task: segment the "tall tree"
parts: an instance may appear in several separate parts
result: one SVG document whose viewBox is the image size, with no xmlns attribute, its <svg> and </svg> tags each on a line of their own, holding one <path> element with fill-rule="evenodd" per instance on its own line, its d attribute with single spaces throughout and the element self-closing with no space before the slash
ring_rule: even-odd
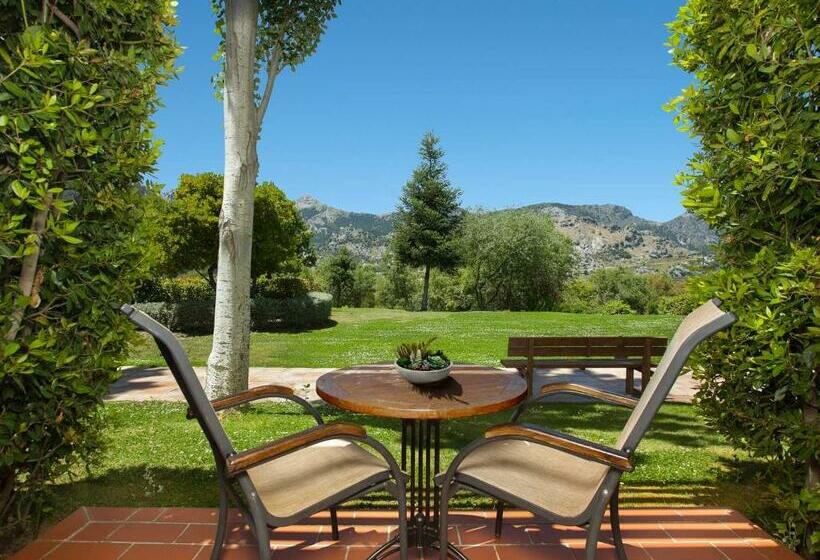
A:
<svg viewBox="0 0 820 560">
<path fill-rule="evenodd" d="M 474 308 L 482 310 L 552 310 L 557 305 L 562 288 L 572 272 L 574 261 L 574 254 L 571 241 L 555 229 L 549 216 L 532 212 L 520 211 L 504 211 L 500 212 L 471 214 L 465 221 L 461 243 L 462 257 L 466 274 L 466 291 L 472 299 Z"/>
<path fill-rule="evenodd" d="M 439 146 L 439 139 L 431 132 L 427 132 L 422 139 L 419 151 L 421 161 L 403 190 L 394 225 L 393 250 L 400 263 L 416 267 L 423 267 L 424 273 L 421 306 L 422 311 L 428 310 L 430 268 L 451 270 L 459 263 L 458 236 L 464 213 L 460 205 L 461 190 L 450 186 L 446 165 L 443 160 L 444 152 Z"/>
<path fill-rule="evenodd" d="M 217 18 L 217 28 L 223 39 L 220 49 L 223 56 L 223 73 L 216 81 L 224 103 L 225 165 L 223 199 L 219 225 L 219 245 L 213 344 L 208 363 L 206 388 L 211 399 L 247 389 L 250 328 L 251 251 L 253 224 L 253 193 L 258 170 L 257 141 L 277 76 L 286 67 L 294 68 L 315 52 L 328 21 L 335 16 L 335 8 L 340 0 L 213 0 Z M 264 66 L 266 78 L 264 87 L 259 88 L 260 72 Z"/>
</svg>

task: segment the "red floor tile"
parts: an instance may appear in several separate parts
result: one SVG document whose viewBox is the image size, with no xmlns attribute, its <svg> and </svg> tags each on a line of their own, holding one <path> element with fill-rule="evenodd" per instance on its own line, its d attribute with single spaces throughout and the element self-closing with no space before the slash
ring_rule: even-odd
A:
<svg viewBox="0 0 820 560">
<path fill-rule="evenodd" d="M 171 544 L 135 544 L 124 553 L 118 560 L 157 560 L 161 558 L 163 560 L 193 560 L 199 552 L 202 547 L 197 545 Z"/>
<path fill-rule="evenodd" d="M 43 558 L 50 560 L 109 560 L 116 559 L 132 545 L 125 543 L 84 543 L 64 542 Z"/>
<path fill-rule="evenodd" d="M 173 543 L 181 534 L 186 527 L 186 524 L 156 523 L 125 523 L 111 534 L 107 539 L 113 542 L 148 543 Z"/>
<path fill-rule="evenodd" d="M 130 518 L 137 510 L 136 508 L 118 507 L 91 507 L 86 508 L 90 521 L 106 521 L 110 522 L 117 521 L 124 521 Z"/>
<path fill-rule="evenodd" d="M 88 518 L 85 508 L 80 508 L 61 521 L 44 531 L 40 536 L 40 540 L 65 540 L 88 523 Z"/>
<path fill-rule="evenodd" d="M 559 545 L 508 545 L 510 546 L 499 545 L 494 548 L 500 560 L 575 560 L 573 553 L 570 549 Z"/>
<path fill-rule="evenodd" d="M 724 556 L 717 548 L 710 544 L 706 543 L 649 543 L 642 546 L 653 560 L 725 560 Z"/>
<path fill-rule="evenodd" d="M 459 534 L 461 539 L 461 543 L 465 545 L 477 545 L 481 544 L 490 545 L 502 542 L 506 544 L 530 544 L 532 543 L 525 527 L 526 526 L 509 524 L 504 526 L 501 539 L 496 539 L 493 524 L 486 524 L 475 526 L 465 526 L 459 527 Z"/>
<path fill-rule="evenodd" d="M 121 526 L 121 523 L 97 522 L 90 522 L 70 537 L 70 540 L 75 541 L 93 541 L 91 542 L 104 541 L 117 529 Z"/>
<path fill-rule="evenodd" d="M 177 560 L 209 560 L 216 529 L 216 510 L 195 508 L 81 508 L 42 533 L 41 537 L 13 556 L 10 560 L 137 560 L 151 558 Z M 731 510 L 694 508 L 677 510 L 648 508 L 622 511 L 622 527 L 630 560 L 800 560 L 798 556 L 773 541 L 755 525 Z M 494 537 L 494 511 L 453 513 L 447 539 L 463 548 L 470 560 L 581 560 L 584 556 L 586 529 L 546 524 L 524 512 L 507 512 L 501 540 Z M 339 512 L 341 535 L 338 541 L 331 538 L 328 512 L 321 512 L 302 524 L 271 530 L 271 544 L 278 559 L 305 560 L 362 560 L 396 532 L 396 513 L 380 511 L 355 512 L 344 510 Z M 239 512 L 232 510 L 222 560 L 256 560 L 257 553 L 252 533 Z M 617 560 L 609 526 L 605 523 L 602 528 L 596 560 Z M 436 551 L 416 549 L 411 543 L 411 558 L 417 560 L 437 560 Z"/>
<path fill-rule="evenodd" d="M 167 508 L 139 508 L 128 520 L 132 522 L 146 522 L 155 521 L 159 515 Z"/>
<path fill-rule="evenodd" d="M 159 522 L 184 523 L 209 523 L 216 524 L 218 515 L 217 509 L 207 508 L 166 508 L 155 520 Z"/>
</svg>

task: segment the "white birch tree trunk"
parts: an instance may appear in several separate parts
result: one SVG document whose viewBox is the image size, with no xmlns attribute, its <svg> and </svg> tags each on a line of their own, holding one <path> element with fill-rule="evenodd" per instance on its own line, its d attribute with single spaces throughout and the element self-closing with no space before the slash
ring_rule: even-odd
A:
<svg viewBox="0 0 820 560">
<path fill-rule="evenodd" d="M 258 10 L 257 0 L 227 0 L 225 4 L 224 124 L 225 158 L 223 200 L 219 225 L 219 243 L 213 342 L 207 365 L 206 391 L 212 400 L 247 388 L 250 333 L 250 310 L 251 260 L 254 191 L 258 167 L 256 146 L 258 138 L 258 116 L 254 98 L 255 52 Z"/>
</svg>

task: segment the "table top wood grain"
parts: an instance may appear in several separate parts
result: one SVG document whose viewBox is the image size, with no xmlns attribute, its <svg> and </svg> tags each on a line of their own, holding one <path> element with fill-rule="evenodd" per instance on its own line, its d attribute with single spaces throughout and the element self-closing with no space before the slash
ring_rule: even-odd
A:
<svg viewBox="0 0 820 560">
<path fill-rule="evenodd" d="M 461 418 L 491 413 L 510 409 L 523 401 L 527 394 L 527 382 L 518 374 L 483 366 L 454 364 L 450 377 L 440 383 L 429 385 L 412 385 L 394 370 L 392 363 L 357 366 L 336 370 L 323 375 L 317 380 L 316 389 L 319 396 L 327 402 L 342 409 L 376 416 L 414 420 L 433 420 Z"/>
</svg>

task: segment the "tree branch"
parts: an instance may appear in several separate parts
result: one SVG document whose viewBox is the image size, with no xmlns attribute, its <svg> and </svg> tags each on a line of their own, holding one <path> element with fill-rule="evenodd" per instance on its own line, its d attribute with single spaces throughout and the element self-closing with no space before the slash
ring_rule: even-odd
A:
<svg viewBox="0 0 820 560">
<path fill-rule="evenodd" d="M 41 17 L 42 23 L 46 23 L 47 10 L 51 12 L 51 14 L 55 16 L 74 33 L 75 37 L 79 40 L 81 37 L 81 33 L 78 25 L 56 6 L 56 2 L 49 2 L 49 0 L 43 0 L 42 5 L 42 12 Z"/>
<path fill-rule="evenodd" d="M 267 64 L 267 80 L 263 94 L 257 109 L 257 130 L 261 129 L 261 127 L 270 99 L 275 81 L 280 71 L 279 65 L 281 58 L 281 50 L 276 46 L 272 52 Z"/>
<path fill-rule="evenodd" d="M 27 301 L 24 305 L 16 305 L 11 313 L 11 325 L 4 338 L 8 341 L 14 340 L 21 326 L 26 307 L 32 304 L 32 295 L 38 275 L 37 267 L 42 245 L 42 237 L 45 231 L 51 200 L 46 200 L 43 209 L 37 209 L 32 219 L 32 232 L 36 238 L 34 250 L 24 257 L 18 283 L 18 288 Z M 40 298 L 35 292 L 35 297 Z M 39 280 L 42 281 L 42 275 Z"/>
</svg>

